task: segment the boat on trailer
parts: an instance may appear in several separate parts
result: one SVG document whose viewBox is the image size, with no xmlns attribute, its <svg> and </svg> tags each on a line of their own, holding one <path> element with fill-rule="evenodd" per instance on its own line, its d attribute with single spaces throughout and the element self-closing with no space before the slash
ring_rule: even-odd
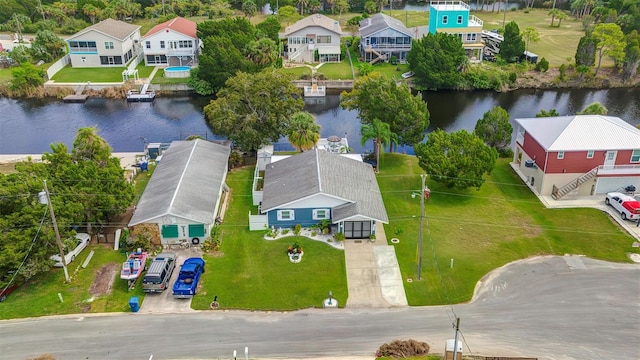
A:
<svg viewBox="0 0 640 360">
<path fill-rule="evenodd" d="M 120 278 L 127 281 L 136 283 L 135 282 L 140 276 L 143 271 L 144 271 L 147 257 L 147 252 L 138 251 L 130 253 L 127 259 L 123 264 L 121 269 Z"/>
</svg>

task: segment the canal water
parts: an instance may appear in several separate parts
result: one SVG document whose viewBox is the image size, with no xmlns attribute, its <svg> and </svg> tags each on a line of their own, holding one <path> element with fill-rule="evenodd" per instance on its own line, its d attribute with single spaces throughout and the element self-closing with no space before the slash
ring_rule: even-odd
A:
<svg viewBox="0 0 640 360">
<path fill-rule="evenodd" d="M 50 143 L 61 142 L 71 147 L 78 128 L 96 126 L 101 136 L 107 140 L 115 152 L 137 152 L 143 150 L 145 142 L 168 142 L 185 138 L 190 135 L 199 135 L 204 138 L 220 140 L 224 137 L 212 133 L 202 114 L 202 109 L 210 100 L 196 97 L 156 98 L 155 103 L 128 103 L 124 100 L 90 99 L 85 104 L 65 104 L 60 101 L 0 99 L 0 154 L 30 154 L 50 151 Z M 609 115 L 617 116 L 634 125 L 640 124 L 640 88 L 630 89 L 586 90 L 523 90 L 501 93 L 487 91 L 469 92 L 429 92 L 423 94 L 431 115 L 429 131 L 440 128 L 450 132 L 462 129 L 473 130 L 477 121 L 486 111 L 498 105 L 506 109 L 512 119 L 520 117 L 534 117 L 539 110 L 555 108 L 561 115 L 574 114 L 590 103 L 597 101 L 609 109 Z M 356 111 L 349 111 L 341 109 L 339 95 L 331 95 L 316 103 L 307 103 L 306 110 L 314 114 L 321 127 L 322 138 L 332 135 L 347 136 L 350 145 L 357 154 L 372 150 L 371 142 L 360 145 L 360 124 Z M 280 150 L 292 149 L 285 138 L 275 147 Z M 402 147 L 397 150 L 413 154 L 412 147 Z"/>
</svg>

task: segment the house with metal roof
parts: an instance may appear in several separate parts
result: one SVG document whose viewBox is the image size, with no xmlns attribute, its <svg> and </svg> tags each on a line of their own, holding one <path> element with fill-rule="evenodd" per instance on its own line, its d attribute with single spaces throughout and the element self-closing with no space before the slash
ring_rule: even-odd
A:
<svg viewBox="0 0 640 360">
<path fill-rule="evenodd" d="M 376 233 L 376 227 L 389 222 L 372 166 L 361 161 L 317 148 L 266 165 L 264 175 L 263 197 L 259 209 L 265 220 L 264 226 L 279 228 L 293 228 L 297 224 L 307 227 L 328 220 L 335 230 L 344 234 L 347 239 L 368 238 Z"/>
<path fill-rule="evenodd" d="M 361 58 L 373 64 L 379 61 L 387 61 L 394 57 L 401 62 L 406 61 L 406 55 L 411 49 L 412 41 L 414 37 L 409 29 L 400 21 L 382 13 L 378 13 L 370 17 L 360 21 L 359 25 Z"/>
<path fill-rule="evenodd" d="M 512 166 L 534 191 L 541 195 L 550 195 L 555 199 L 594 195 L 615 191 L 624 191 L 633 187 L 640 188 L 640 130 L 621 119 L 616 117 L 596 115 L 576 115 L 544 118 L 531 118 L 515 119 L 516 127 L 516 140 L 514 146 L 514 157 Z"/>
<path fill-rule="evenodd" d="M 196 245 L 208 237 L 218 215 L 223 192 L 227 190 L 226 179 L 230 150 L 229 146 L 198 139 L 193 141 L 174 141 L 164 153 L 136 207 L 128 226 L 133 228 L 133 233 L 141 231 L 152 232 L 153 243 L 169 244 L 186 238 Z"/>
<path fill-rule="evenodd" d="M 287 48 L 286 53 L 287 60 L 291 62 L 318 62 L 322 63 L 329 62 L 341 62 L 341 41 L 342 31 L 339 22 L 321 14 L 313 14 L 301 20 L 286 28 L 284 35 L 286 39 Z"/>
<path fill-rule="evenodd" d="M 197 32 L 196 23 L 182 17 L 177 17 L 155 26 L 143 36 L 142 41 L 145 63 L 148 66 L 162 65 L 173 66 L 191 66 L 196 65 L 200 47 L 200 42 L 197 36 Z"/>
<path fill-rule="evenodd" d="M 72 67 L 121 67 L 127 64 L 129 61 L 140 53 L 140 26 L 112 19 L 106 19 L 98 23 L 90 26 L 71 36 L 67 41 L 71 63 Z"/>
</svg>

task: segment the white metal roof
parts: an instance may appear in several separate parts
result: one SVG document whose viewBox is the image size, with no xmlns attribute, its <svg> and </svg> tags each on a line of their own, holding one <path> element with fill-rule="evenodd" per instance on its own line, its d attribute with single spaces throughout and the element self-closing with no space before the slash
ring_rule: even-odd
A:
<svg viewBox="0 0 640 360">
<path fill-rule="evenodd" d="M 621 119 L 617 117 L 594 115 L 576 115 L 567 116 L 540 118 L 529 118 L 515 119 L 515 121 L 541 145 L 548 151 L 573 151 L 596 150 L 619 150 L 640 149 L 640 130 Z"/>
</svg>

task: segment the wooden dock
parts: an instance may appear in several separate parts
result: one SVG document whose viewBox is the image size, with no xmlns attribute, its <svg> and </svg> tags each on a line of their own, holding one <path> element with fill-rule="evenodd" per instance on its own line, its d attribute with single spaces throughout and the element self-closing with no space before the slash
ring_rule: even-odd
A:
<svg viewBox="0 0 640 360">
<path fill-rule="evenodd" d="M 63 98 L 63 102 L 66 103 L 82 103 L 86 102 L 86 101 L 89 96 L 80 94 L 81 95 L 74 94 L 73 95 L 69 95 Z"/>
</svg>

